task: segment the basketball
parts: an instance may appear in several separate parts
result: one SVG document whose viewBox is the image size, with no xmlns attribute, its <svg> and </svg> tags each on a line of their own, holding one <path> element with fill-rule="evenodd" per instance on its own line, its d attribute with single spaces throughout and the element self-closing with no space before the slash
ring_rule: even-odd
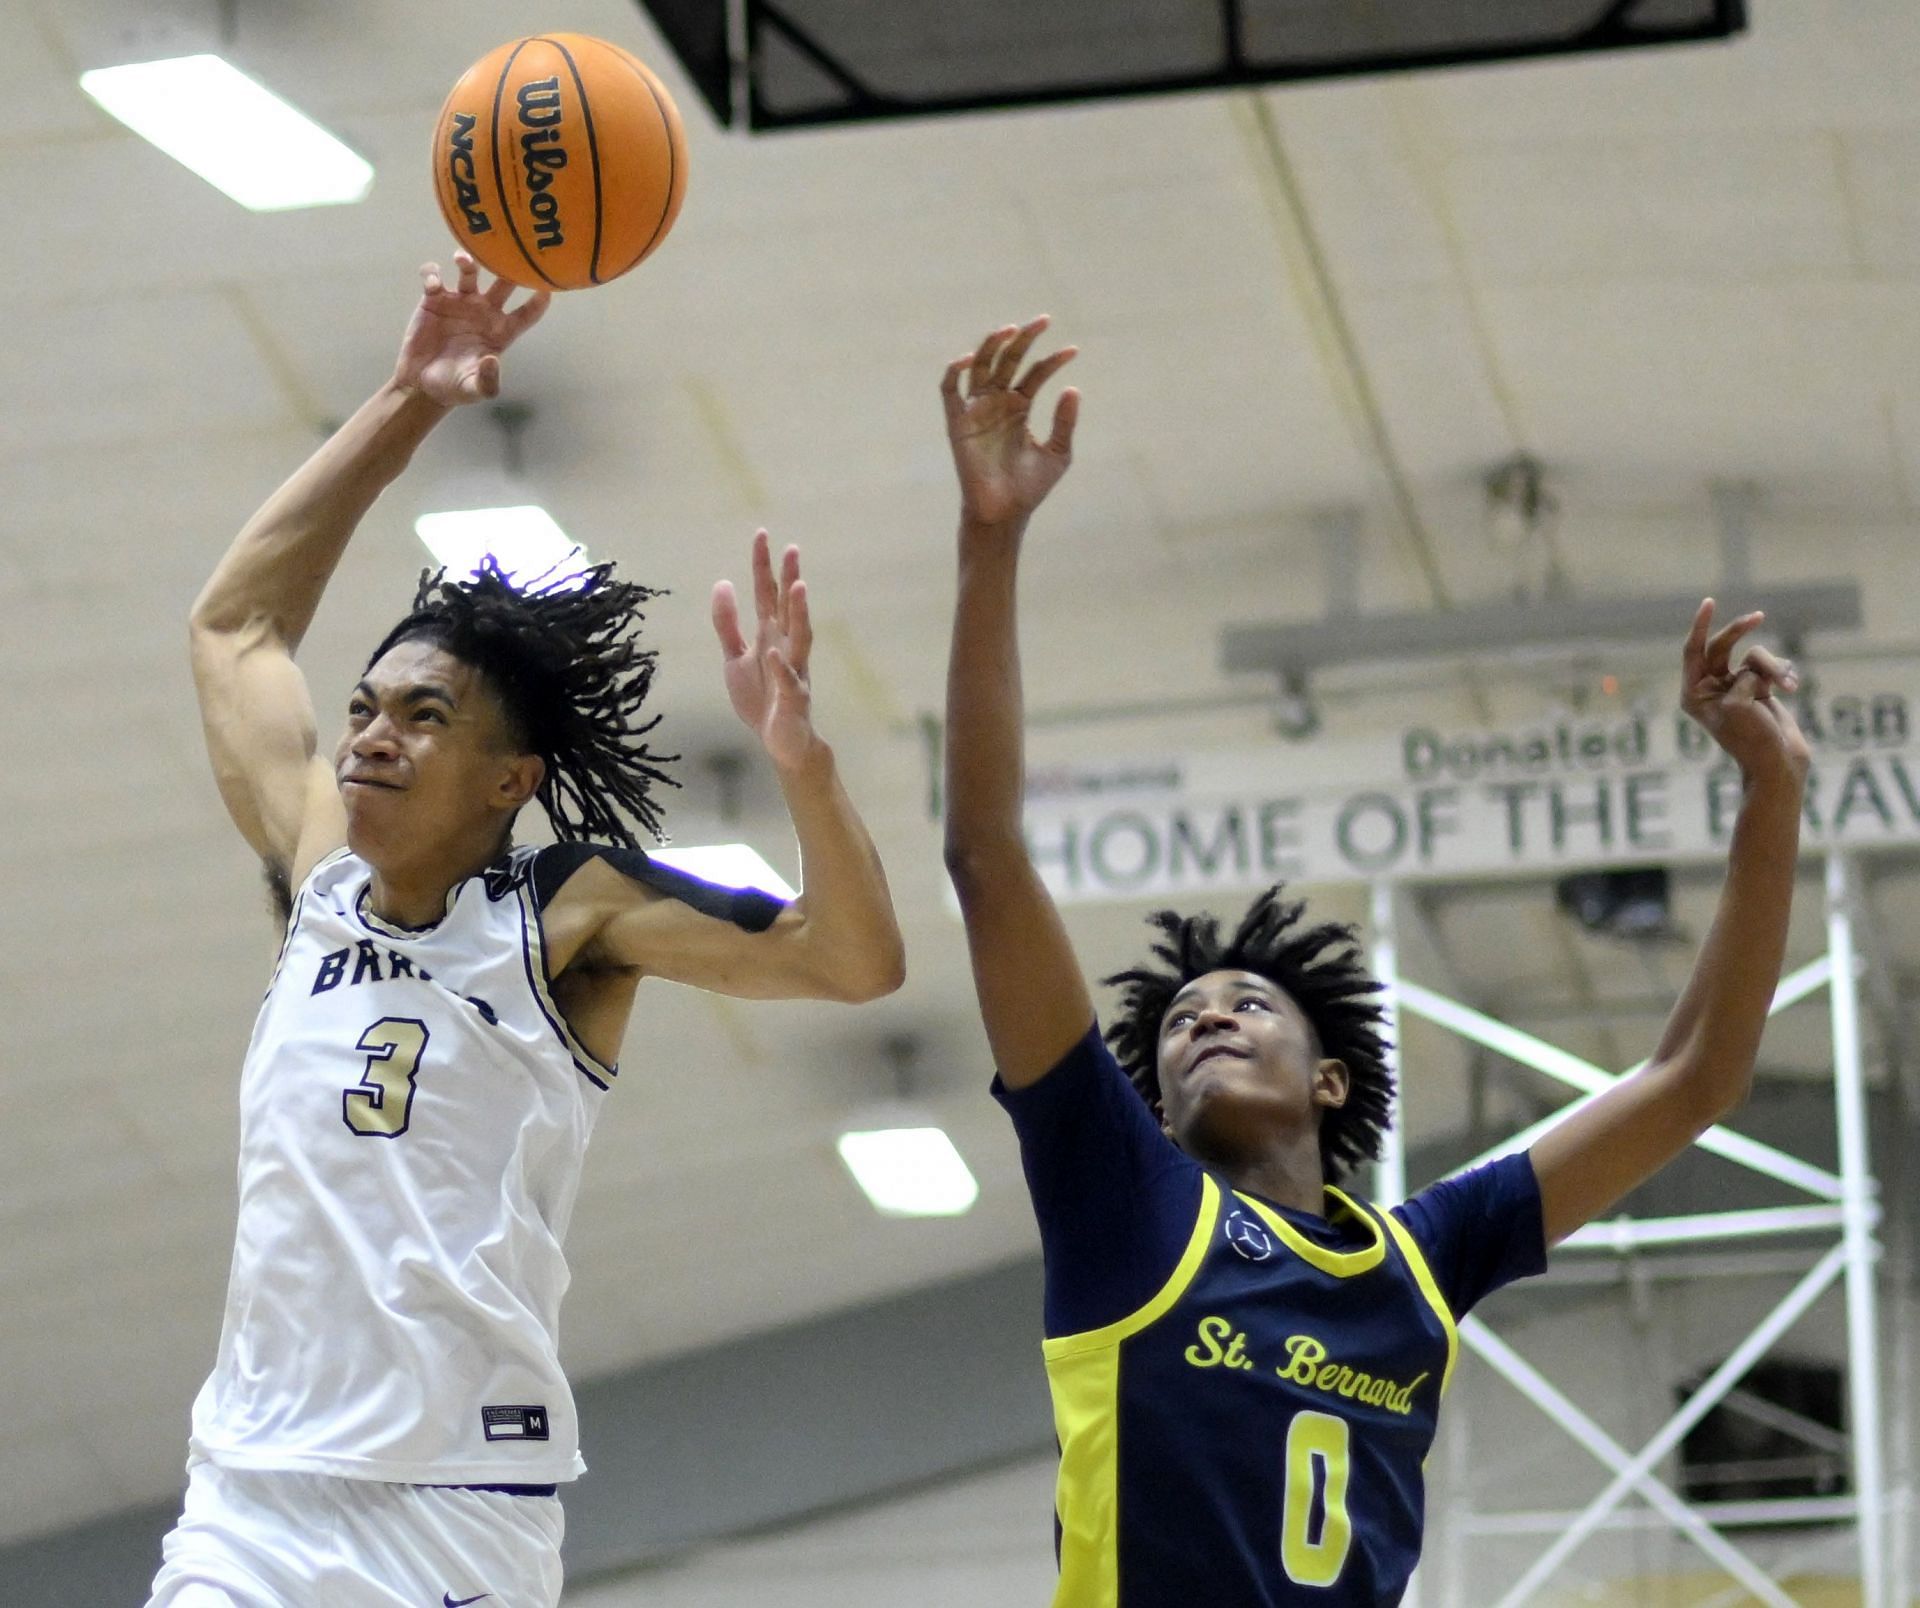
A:
<svg viewBox="0 0 1920 1608">
<path fill-rule="evenodd" d="M 433 174 L 440 209 L 458 240 L 491 273 L 533 289 L 578 289 L 606 283 L 638 266 L 665 239 L 680 210 L 688 161 L 680 116 L 666 88 L 642 62 L 615 44 L 580 34 L 555 33 L 512 40 L 480 59 L 456 84 L 439 115 L 433 139 Z"/>
</svg>

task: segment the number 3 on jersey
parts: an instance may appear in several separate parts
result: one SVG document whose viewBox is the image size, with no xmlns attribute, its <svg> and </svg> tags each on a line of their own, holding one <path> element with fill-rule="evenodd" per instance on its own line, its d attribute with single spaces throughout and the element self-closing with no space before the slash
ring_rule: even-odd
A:
<svg viewBox="0 0 1920 1608">
<path fill-rule="evenodd" d="M 343 1093 L 343 1115 L 346 1125 L 357 1135 L 394 1138 L 407 1131 L 420 1060 L 430 1035 L 424 1023 L 414 1019 L 388 1017 L 374 1023 L 361 1035 L 356 1047 L 367 1054 L 367 1064 L 358 1084 Z"/>
<path fill-rule="evenodd" d="M 1348 1423 L 1342 1418 L 1310 1410 L 1297 1411 L 1289 1426 L 1286 1444 L 1286 1477 L 1282 1523 L 1282 1563 L 1288 1578 L 1298 1585 L 1321 1587 L 1334 1585 L 1345 1563 L 1351 1543 L 1351 1525 L 1346 1502 L 1350 1460 Z M 1317 1506 L 1322 1517 L 1316 1535 L 1312 1521 Z"/>
</svg>

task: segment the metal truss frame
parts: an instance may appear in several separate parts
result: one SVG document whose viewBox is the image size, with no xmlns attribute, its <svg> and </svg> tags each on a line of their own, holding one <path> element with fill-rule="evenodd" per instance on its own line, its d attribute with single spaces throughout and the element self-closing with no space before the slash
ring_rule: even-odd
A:
<svg viewBox="0 0 1920 1608">
<path fill-rule="evenodd" d="M 1719 1125 L 1701 1136 L 1698 1145 L 1810 1196 L 1810 1203 L 1786 1207 L 1592 1223 L 1561 1243 L 1560 1252 L 1623 1254 L 1645 1246 L 1746 1241 L 1818 1231 L 1835 1239 L 1793 1288 L 1638 1453 L 1627 1451 L 1480 1318 L 1461 1322 L 1460 1338 L 1612 1473 L 1610 1483 L 1578 1514 L 1518 1515 L 1504 1533 L 1546 1529 L 1555 1538 L 1499 1601 L 1498 1608 L 1519 1608 L 1597 1530 L 1624 1521 L 1615 1511 L 1631 1492 L 1644 1497 L 1659 1522 L 1690 1539 L 1750 1595 L 1774 1608 L 1796 1608 L 1774 1577 L 1733 1544 L 1724 1532 L 1736 1526 L 1851 1517 L 1855 1522 L 1863 1608 L 1888 1608 L 1880 1376 L 1875 1284 L 1880 1210 L 1868 1146 L 1860 1029 L 1853 870 L 1846 855 L 1830 854 L 1825 869 L 1827 951 L 1781 980 L 1769 1014 L 1776 1014 L 1826 989 L 1831 1023 L 1839 1170 L 1831 1171 Z M 1815 1515 L 1803 1499 L 1691 1506 L 1653 1472 L 1693 1425 L 1727 1397 L 1774 1343 L 1836 1280 L 1845 1286 L 1852 1495 L 1820 1501 Z M 1419 1017 L 1579 1091 L 1581 1098 L 1473 1159 L 1469 1167 L 1527 1148 L 1544 1132 L 1639 1068 L 1617 1075 L 1400 974 L 1393 882 L 1372 885 L 1372 967 L 1384 986 L 1389 1038 L 1397 1047 L 1402 1013 Z M 1379 1162 L 1376 1193 L 1383 1205 L 1405 1197 L 1405 1151 L 1396 1099 L 1395 1119 Z M 1418 1580 L 1405 1601 L 1417 1608 Z"/>
</svg>

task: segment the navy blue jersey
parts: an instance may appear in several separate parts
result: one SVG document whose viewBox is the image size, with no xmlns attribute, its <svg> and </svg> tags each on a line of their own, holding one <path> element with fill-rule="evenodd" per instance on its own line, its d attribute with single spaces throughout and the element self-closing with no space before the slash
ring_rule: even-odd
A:
<svg viewBox="0 0 1920 1608">
<path fill-rule="evenodd" d="M 1329 1187 L 1326 1216 L 1294 1212 L 1235 1190 L 1169 1142 L 1094 1029 L 1040 1082 L 1017 1092 L 995 1085 L 1017 1128 L 1046 1258 L 1047 1366 L 1062 1457 L 1057 1497 L 1061 1573 L 1055 1608 L 1175 1608 L 1206 1601 L 1248 1607 L 1397 1603 L 1419 1555 L 1423 1510 L 1422 1468 L 1457 1351 L 1456 1321 L 1482 1294 L 1545 1265 L 1538 1191 L 1528 1159 L 1516 1156 L 1425 1191 L 1388 1213 Z"/>
</svg>

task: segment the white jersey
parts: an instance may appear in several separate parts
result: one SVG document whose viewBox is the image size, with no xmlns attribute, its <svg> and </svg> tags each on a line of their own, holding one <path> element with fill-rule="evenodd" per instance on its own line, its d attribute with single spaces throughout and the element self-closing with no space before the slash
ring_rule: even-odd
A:
<svg viewBox="0 0 1920 1608">
<path fill-rule="evenodd" d="M 223 1467 L 290 1469 L 407 1483 L 546 1484 L 582 1473 L 573 1397 L 557 1360 L 557 1320 L 569 1273 L 561 1250 L 597 1110 L 613 1075 L 574 1039 L 549 994 L 530 848 L 452 889 L 442 919 L 419 930 L 384 924 L 369 910 L 370 867 L 344 850 L 319 864 L 297 894 L 282 954 L 255 1026 L 242 1077 L 238 1227 L 217 1363 L 193 1407 L 194 1450 Z"/>
</svg>

